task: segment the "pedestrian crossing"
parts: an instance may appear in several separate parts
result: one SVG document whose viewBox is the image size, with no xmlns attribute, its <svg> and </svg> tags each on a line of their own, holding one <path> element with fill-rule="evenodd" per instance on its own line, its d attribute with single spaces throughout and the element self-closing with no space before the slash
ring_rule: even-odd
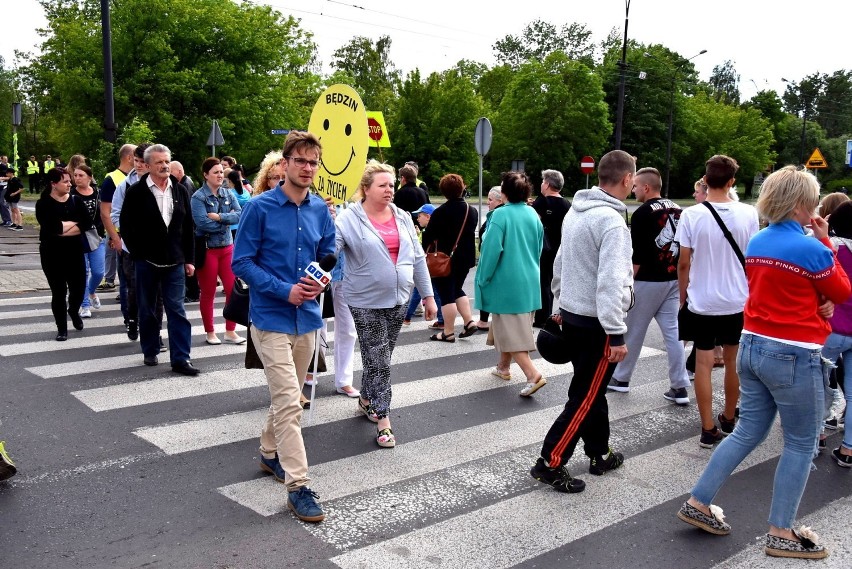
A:
<svg viewBox="0 0 852 569">
<path fill-rule="evenodd" d="M 671 567 L 759 567 L 767 562 L 759 539 L 765 532 L 774 469 L 781 447 L 781 428 L 776 424 L 767 440 L 737 470 L 731 485 L 750 489 L 746 496 L 721 492 L 720 506 L 753 512 L 736 536 L 712 540 L 675 519 L 674 514 L 711 456 L 697 446 L 697 409 L 665 402 L 667 362 L 658 333 L 649 333 L 629 394 L 609 394 L 612 446 L 626 454 L 625 466 L 600 478 L 588 474 L 581 443 L 567 468 L 588 483 L 584 493 L 566 496 L 538 483 L 528 475 L 545 434 L 565 403 L 572 367 L 534 360 L 549 384 L 529 400 L 518 397 L 524 376 L 515 365 L 509 382 L 490 375 L 496 360 L 482 333 L 453 344 L 429 342 L 428 324 L 419 320 L 402 329 L 394 356 L 392 420 L 399 442 L 393 451 L 367 444 L 375 428 L 361 416 L 353 399 L 334 394 L 332 356 L 320 380 L 313 408 L 302 419 L 310 465 L 311 488 L 319 494 L 328 518 L 321 524 L 298 523 L 287 510 L 287 488 L 257 471 L 257 438 L 267 412 L 268 394 L 263 372 L 242 367 L 245 346 L 204 346 L 197 304 L 186 307 L 193 324 L 192 361 L 203 373 L 195 378 L 172 374 L 167 365 L 144 367 L 137 345 L 126 340 L 119 307 L 109 301 L 66 343 L 55 343 L 48 296 L 0 299 L 0 357 L 19 363 L 30 376 L 63 385 L 81 415 L 114 427 L 142 459 L 207 461 L 213 455 L 244 466 L 244 473 L 209 486 L 210 500 L 218 500 L 224 511 L 242 512 L 304 531 L 307 537 L 332 548 L 327 560 L 341 568 L 463 566 L 473 568 L 558 566 L 669 567 L 657 555 L 689 550 L 689 556 Z M 833 553 L 813 566 L 848 569 L 852 564 L 847 521 L 852 503 L 852 478 L 821 456 L 800 512 L 804 523 L 815 526 Z M 96 468 L 79 468 L 78 477 L 114 467 L 108 460 Z M 366 444 L 339 448 L 334 438 L 350 441 L 362 435 Z M 813 484 L 831 484 L 835 491 L 823 496 Z M 612 535 L 630 535 L 630 542 L 612 543 Z M 360 354 L 355 355 L 356 387 L 361 369 Z M 332 319 L 327 340 L 334 343 Z M 217 315 L 224 300 L 217 297 Z M 728 514 L 737 531 L 737 518 Z"/>
</svg>

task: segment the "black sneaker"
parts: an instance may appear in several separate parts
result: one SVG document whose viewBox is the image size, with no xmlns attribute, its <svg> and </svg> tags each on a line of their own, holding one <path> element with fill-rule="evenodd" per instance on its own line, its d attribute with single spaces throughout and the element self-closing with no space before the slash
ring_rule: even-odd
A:
<svg viewBox="0 0 852 569">
<path fill-rule="evenodd" d="M 14 225 L 10 228 L 14 231 L 23 231 L 23 227 L 19 225 Z"/>
<path fill-rule="evenodd" d="M 116 286 L 114 282 L 104 281 L 101 284 L 96 287 L 97 292 L 98 291 L 108 291 L 113 290 L 117 287 Z"/>
<path fill-rule="evenodd" d="M 827 439 L 823 438 L 820 438 L 818 442 L 818 454 L 821 454 L 827 447 Z"/>
<path fill-rule="evenodd" d="M 717 417 L 719 423 L 722 436 L 726 436 L 730 435 L 733 431 L 735 427 L 736 421 L 736 417 L 729 421 L 722 412 Z"/>
<path fill-rule="evenodd" d="M 159 344 L 159 351 L 162 353 L 167 351 L 167 348 L 161 336 L 158 338 Z"/>
<path fill-rule="evenodd" d="M 720 429 L 715 426 L 710 431 L 702 429 L 699 445 L 702 448 L 712 448 L 716 444 L 720 442 L 724 437 Z"/>
<path fill-rule="evenodd" d="M 591 474 L 600 476 L 609 471 L 619 468 L 624 463 L 624 457 L 622 453 L 614 452 L 610 448 L 606 457 L 599 456 L 590 458 L 589 474 Z"/>
<path fill-rule="evenodd" d="M 138 340 L 138 326 L 136 320 L 128 320 L 127 329 L 127 336 L 129 340 L 134 341 Z"/>
<path fill-rule="evenodd" d="M 837 417 L 834 416 L 829 419 L 825 420 L 824 425 L 825 428 L 831 430 L 837 430 L 839 422 Z"/>
<path fill-rule="evenodd" d="M 690 402 L 688 394 L 686 388 L 672 388 L 663 394 L 663 397 L 667 400 L 674 402 L 678 405 L 688 405 Z"/>
<path fill-rule="evenodd" d="M 83 330 L 84 326 L 84 323 L 80 314 L 72 311 L 69 311 L 68 313 L 72 323 L 74 329 L 78 330 Z"/>
<path fill-rule="evenodd" d="M 551 468 L 546 465 L 543 458 L 539 458 L 534 466 L 530 469 L 530 473 L 533 478 L 540 482 L 550 485 L 558 491 L 568 493 L 577 493 L 582 492 L 585 488 L 585 484 L 582 480 L 571 477 L 566 468 L 563 466 L 556 468 Z"/>
<path fill-rule="evenodd" d="M 629 382 L 618 381 L 613 378 L 607 386 L 607 389 L 613 391 L 624 393 L 628 393 L 630 389 Z"/>
<path fill-rule="evenodd" d="M 832 456 L 839 466 L 845 468 L 852 468 L 852 456 L 846 455 L 840 453 L 840 446 L 838 448 L 832 451 Z"/>
</svg>

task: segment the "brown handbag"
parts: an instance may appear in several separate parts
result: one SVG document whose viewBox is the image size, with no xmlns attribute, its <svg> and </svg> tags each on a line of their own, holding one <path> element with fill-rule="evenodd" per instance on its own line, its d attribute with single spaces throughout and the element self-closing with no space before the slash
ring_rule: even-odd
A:
<svg viewBox="0 0 852 569">
<path fill-rule="evenodd" d="M 427 248 L 425 252 L 427 266 L 429 273 L 432 278 L 436 278 L 449 276 L 451 272 L 451 259 L 459 243 L 470 209 L 468 204 L 463 221 L 456 240 L 451 252 L 449 255 L 437 250 L 437 241 L 433 241 Z"/>
</svg>

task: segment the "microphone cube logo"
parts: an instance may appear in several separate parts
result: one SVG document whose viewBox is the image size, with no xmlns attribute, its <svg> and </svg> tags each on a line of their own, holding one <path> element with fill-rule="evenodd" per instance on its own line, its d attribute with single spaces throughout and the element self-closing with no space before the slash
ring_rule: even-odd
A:
<svg viewBox="0 0 852 569">
<path fill-rule="evenodd" d="M 323 285 L 327 285 L 330 281 L 329 276 L 316 266 L 309 265 L 306 270 L 316 281 Z"/>
</svg>

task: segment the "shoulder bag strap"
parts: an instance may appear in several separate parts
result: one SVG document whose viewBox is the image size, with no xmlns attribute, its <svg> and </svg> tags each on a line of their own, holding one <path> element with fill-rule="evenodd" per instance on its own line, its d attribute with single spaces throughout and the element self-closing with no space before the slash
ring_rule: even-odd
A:
<svg viewBox="0 0 852 569">
<path fill-rule="evenodd" d="M 730 244 L 744 270 L 745 268 L 745 259 L 743 253 L 725 224 L 713 206 L 708 202 L 704 200 L 703 204 L 708 208 L 718 224 L 724 235 Z"/>
<path fill-rule="evenodd" d="M 470 210 L 470 206 L 466 203 L 466 210 L 463 222 L 456 240 L 451 252 L 450 255 L 451 257 L 453 255 L 457 247 L 464 229 L 468 215 Z"/>
</svg>

